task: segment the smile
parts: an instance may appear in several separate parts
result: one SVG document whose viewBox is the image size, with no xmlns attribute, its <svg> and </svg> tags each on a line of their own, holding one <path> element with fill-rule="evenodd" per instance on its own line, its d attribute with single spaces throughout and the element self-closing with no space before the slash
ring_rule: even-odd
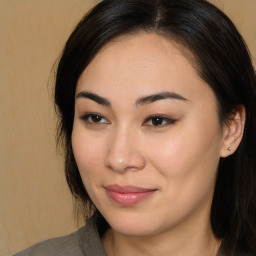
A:
<svg viewBox="0 0 256 256">
<path fill-rule="evenodd" d="M 130 206 L 136 204 L 152 195 L 153 193 L 157 191 L 157 189 L 147 189 L 138 187 L 130 186 L 129 186 L 109 185 L 105 187 L 106 191 L 111 200 L 120 205 L 126 206 Z"/>
</svg>

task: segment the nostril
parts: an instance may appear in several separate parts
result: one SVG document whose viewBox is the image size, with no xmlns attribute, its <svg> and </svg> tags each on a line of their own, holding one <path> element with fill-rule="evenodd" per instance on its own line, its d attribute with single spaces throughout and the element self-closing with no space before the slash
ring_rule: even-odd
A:
<svg viewBox="0 0 256 256">
<path fill-rule="evenodd" d="M 119 151 L 116 155 L 111 152 L 111 153 L 107 155 L 105 165 L 112 170 L 118 172 L 124 172 L 130 170 L 139 170 L 144 168 L 145 164 L 145 160 L 143 156 L 143 155 L 138 152 L 130 152 L 130 154 L 126 154 L 126 155 L 120 153 Z"/>
<path fill-rule="evenodd" d="M 130 127 L 126 126 L 118 130 L 113 131 L 112 136 L 109 137 L 110 140 L 108 149 L 106 153 L 105 165 L 113 171 L 122 172 L 130 170 L 138 170 L 144 168 L 145 162 L 141 149 L 140 151 L 139 140 L 135 139 L 136 134 L 131 131 Z"/>
<path fill-rule="evenodd" d="M 116 152 L 110 151 L 106 158 L 106 163 L 107 167 L 108 167 L 114 171 L 121 172 L 125 171 L 126 169 L 129 165 L 129 161 L 128 156 L 126 156 L 119 151 L 120 152 Z"/>
</svg>

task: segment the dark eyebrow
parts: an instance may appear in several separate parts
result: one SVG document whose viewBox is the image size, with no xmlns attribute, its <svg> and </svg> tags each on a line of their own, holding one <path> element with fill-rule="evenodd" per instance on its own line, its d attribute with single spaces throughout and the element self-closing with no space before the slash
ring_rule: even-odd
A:
<svg viewBox="0 0 256 256">
<path fill-rule="evenodd" d="M 76 97 L 76 99 L 82 98 L 86 98 L 94 101 L 102 105 L 110 107 L 111 105 L 110 101 L 107 99 L 96 94 L 84 91 L 83 91 L 79 93 L 78 93 Z"/>
<path fill-rule="evenodd" d="M 162 92 L 160 93 L 154 94 L 147 96 L 139 98 L 136 102 L 136 105 L 142 105 L 152 103 L 156 101 L 168 99 L 171 99 L 184 101 L 188 101 L 187 99 L 180 95 L 176 93 L 172 92 Z"/>
</svg>

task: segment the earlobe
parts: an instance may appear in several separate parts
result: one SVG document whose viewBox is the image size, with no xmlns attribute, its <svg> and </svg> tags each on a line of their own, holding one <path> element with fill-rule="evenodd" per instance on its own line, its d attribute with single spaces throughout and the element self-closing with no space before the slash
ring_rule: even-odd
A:
<svg viewBox="0 0 256 256">
<path fill-rule="evenodd" d="M 220 154 L 221 157 L 226 157 L 234 153 L 238 147 L 242 139 L 244 130 L 245 120 L 246 113 L 243 105 L 239 105 L 234 111 L 230 118 L 229 119 L 226 125 L 224 125 L 223 132 L 223 139 Z"/>
</svg>

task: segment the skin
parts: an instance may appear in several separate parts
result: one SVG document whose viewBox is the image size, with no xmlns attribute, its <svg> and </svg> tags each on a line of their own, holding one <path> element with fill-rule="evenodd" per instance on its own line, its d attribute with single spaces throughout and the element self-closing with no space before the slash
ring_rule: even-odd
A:
<svg viewBox="0 0 256 256">
<path fill-rule="evenodd" d="M 73 151 L 84 185 L 92 201 L 105 218 L 111 227 L 101 239 L 107 255 L 183 255 L 216 255 L 221 242 L 213 235 L 210 223 L 210 212 L 219 159 L 232 153 L 227 148 L 231 145 L 233 151 L 239 143 L 238 132 L 241 136 L 240 122 L 231 122 L 231 126 L 221 127 L 218 119 L 216 98 L 211 88 L 199 76 L 194 68 L 182 52 L 181 47 L 158 35 L 145 33 L 118 38 L 104 46 L 83 72 L 78 81 L 76 92 L 75 111 L 72 138 Z M 129 185 L 155 190 L 150 196 L 135 204 L 128 206 L 118 204 L 108 196 L 105 187 L 110 184 Z M 155 100 L 144 100 L 148 96 L 163 92 L 175 93 L 175 97 Z M 237 120 L 241 120 L 239 114 Z"/>
</svg>

